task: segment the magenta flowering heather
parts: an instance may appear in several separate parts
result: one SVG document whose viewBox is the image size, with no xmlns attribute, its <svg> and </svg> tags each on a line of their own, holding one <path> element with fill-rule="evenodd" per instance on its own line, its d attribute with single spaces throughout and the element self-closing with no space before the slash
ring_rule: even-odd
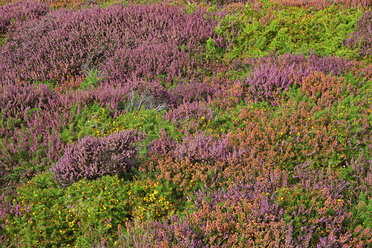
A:
<svg viewBox="0 0 372 248">
<path fill-rule="evenodd" d="M 295 83 L 301 85 L 303 79 L 316 71 L 321 72 L 327 75 L 332 73 L 335 76 L 345 75 L 354 68 L 355 64 L 347 59 L 330 56 L 326 57 L 319 57 L 311 53 L 310 56 L 285 54 L 277 57 L 272 55 L 257 59 L 249 59 L 247 65 L 254 65 L 252 70 L 247 77 L 242 79 L 241 83 L 246 88 L 248 93 L 254 100 L 263 101 L 272 101 L 275 92 L 280 91 Z"/>
<path fill-rule="evenodd" d="M 17 1 L 17 2 L 0 7 L 0 34 L 6 33 L 25 23 L 26 21 L 39 18 L 47 14 L 49 10 L 48 6 L 42 3 L 34 1 L 28 1 L 22 0 L 24 1 Z"/>
<path fill-rule="evenodd" d="M 358 48 L 360 56 L 371 56 L 372 54 L 372 45 L 371 47 L 372 41 L 372 11 L 368 11 L 363 14 L 358 21 L 356 31 L 351 34 L 352 37 L 346 40 L 345 42 L 346 46 L 347 46 L 354 49 Z"/>
<path fill-rule="evenodd" d="M 105 175 L 121 174 L 129 171 L 134 164 L 134 160 L 137 152 L 135 144 L 140 138 L 142 134 L 137 134 L 133 131 L 114 133 L 109 136 L 103 138 L 91 137 L 88 136 L 81 139 L 77 143 L 69 145 L 65 150 L 64 154 L 50 170 L 58 181 L 63 186 L 68 186 L 77 181 L 83 178 L 92 179 Z"/>
<path fill-rule="evenodd" d="M 193 56 L 205 51 L 204 45 L 208 39 L 215 36 L 214 31 L 217 21 L 212 18 L 208 18 L 208 13 L 203 10 L 199 9 L 190 14 L 185 11 L 174 6 L 150 5 L 114 5 L 103 9 L 96 8 L 73 11 L 63 9 L 52 12 L 39 20 L 31 22 L 8 39 L 0 54 L 0 79 L 14 81 L 21 80 L 51 80 L 58 83 L 68 80 L 72 77 L 78 77 L 93 69 L 98 69 L 109 82 L 125 83 L 128 78 L 137 77 L 148 79 L 166 79 L 178 80 L 184 77 L 194 78 L 200 74 L 200 69 L 208 65 L 208 61 Z M 220 46 L 224 43 L 215 37 L 215 43 Z"/>
</svg>

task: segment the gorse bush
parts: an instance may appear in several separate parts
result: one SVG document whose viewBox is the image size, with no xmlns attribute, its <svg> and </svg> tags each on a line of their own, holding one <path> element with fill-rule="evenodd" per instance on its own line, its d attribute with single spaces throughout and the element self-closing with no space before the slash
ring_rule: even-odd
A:
<svg viewBox="0 0 372 248">
<path fill-rule="evenodd" d="M 121 174 L 129 172 L 133 164 L 134 166 L 136 153 L 135 142 L 139 140 L 141 134 L 136 135 L 133 131 L 115 133 L 102 139 L 95 137 L 85 137 L 81 139 L 77 143 L 67 146 L 63 156 L 50 170 L 62 186 L 67 186 L 83 178 L 92 179 L 108 174 L 110 175 Z"/>
<path fill-rule="evenodd" d="M 95 180 L 91 180 L 83 179 L 69 186 L 66 190 L 64 196 L 64 205 L 75 218 L 75 222 L 71 223 L 69 230 L 73 230 L 75 235 L 76 240 L 75 245 L 84 246 L 94 245 L 99 241 L 104 241 L 108 244 L 113 244 L 113 241 L 117 239 L 117 232 L 119 225 L 123 225 L 128 220 L 132 218 L 132 211 L 133 205 L 128 198 L 130 190 L 129 185 L 125 183 L 123 179 L 118 178 L 117 175 L 111 176 L 107 175 Z"/>
<path fill-rule="evenodd" d="M 248 4 L 243 15 L 227 15 L 222 20 L 216 29 L 216 32 L 234 43 L 228 54 L 229 58 L 260 57 L 270 54 L 272 52 L 277 52 L 281 54 L 288 52 L 297 54 L 302 53 L 308 54 L 312 49 L 316 53 L 324 56 L 331 55 L 356 57 L 356 52 L 347 48 L 342 46 L 343 40 L 354 30 L 354 26 L 361 14 L 361 10 L 337 8 L 333 6 L 323 10 L 311 11 L 307 9 L 293 8 L 274 10 L 270 9 L 270 4 L 266 4 L 259 9 L 252 8 Z"/>
<path fill-rule="evenodd" d="M 5 228 L 11 237 L 17 242 L 17 246 L 44 246 L 49 245 L 53 246 L 64 245 L 70 245 L 74 243 L 73 228 L 78 228 L 74 214 L 68 211 L 64 204 L 63 195 L 63 190 L 57 187 L 57 185 L 53 180 L 50 172 L 37 175 L 31 180 L 17 190 L 17 200 L 14 200 L 13 205 L 21 204 L 24 215 L 8 215 L 8 222 Z"/>
<path fill-rule="evenodd" d="M 143 180 L 139 180 L 134 183 L 130 183 L 130 188 L 128 192 L 129 196 L 129 201 L 133 204 L 133 208 L 131 213 L 133 219 L 144 220 L 160 220 L 166 218 L 170 215 L 174 214 L 183 208 L 184 201 L 182 193 L 178 192 L 167 183 L 161 183 L 147 179 Z"/>
<path fill-rule="evenodd" d="M 8 206 L 9 211 L 1 215 L 2 224 L 10 234 L 22 239 L 23 245 L 48 245 L 48 238 L 54 238 L 50 245 L 70 245 L 74 244 L 80 246 L 94 245 L 100 238 L 107 245 L 112 245 L 127 222 L 131 220 L 141 220 L 149 218 L 155 220 L 161 219 L 181 209 L 183 203 L 181 195 L 168 186 L 147 180 L 134 183 L 125 181 L 116 175 L 112 176 L 107 175 L 95 180 L 89 180 L 85 178 L 64 189 L 59 188 L 52 178 L 52 174 L 48 172 L 36 176 L 17 192 L 17 199 Z M 36 231 L 38 235 L 28 235 Z"/>
</svg>

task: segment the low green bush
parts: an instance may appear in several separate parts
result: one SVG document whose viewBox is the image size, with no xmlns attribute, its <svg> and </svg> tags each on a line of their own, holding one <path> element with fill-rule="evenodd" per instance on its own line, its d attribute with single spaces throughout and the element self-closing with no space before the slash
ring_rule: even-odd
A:
<svg viewBox="0 0 372 248">
<path fill-rule="evenodd" d="M 243 13 L 226 15 L 220 22 L 219 26 L 216 28 L 216 32 L 233 42 L 233 46 L 229 49 L 227 54 L 229 58 L 259 57 L 267 55 L 273 52 L 280 54 L 289 53 L 302 54 L 309 54 L 311 50 L 315 54 L 341 56 L 348 56 L 352 58 L 357 58 L 357 51 L 351 50 L 342 46 L 342 42 L 347 38 L 348 34 L 354 31 L 355 25 L 362 13 L 362 10 L 348 9 L 333 5 L 326 9 L 318 10 L 289 7 L 278 10 L 272 9 L 268 1 L 263 1 L 264 5 L 260 9 L 252 8 L 248 3 Z"/>
</svg>

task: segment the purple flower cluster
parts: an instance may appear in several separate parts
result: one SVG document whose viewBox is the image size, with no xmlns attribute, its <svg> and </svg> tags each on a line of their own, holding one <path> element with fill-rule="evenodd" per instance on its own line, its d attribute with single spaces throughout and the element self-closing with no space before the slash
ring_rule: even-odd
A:
<svg viewBox="0 0 372 248">
<path fill-rule="evenodd" d="M 0 121 L 5 124 L 1 126 L 0 131 L 1 145 L 0 168 L 2 176 L 0 184 L 7 182 L 6 177 L 11 174 L 17 171 L 21 174 L 33 174 L 36 167 L 41 170 L 47 166 L 48 161 L 52 161 L 58 159 L 63 149 L 63 145 L 58 134 L 58 130 L 64 125 L 71 120 L 71 115 L 68 115 L 68 106 L 56 93 L 51 91 L 49 87 L 41 84 L 37 86 L 28 84 L 20 85 L 8 84 L 0 85 Z M 31 170 L 31 173 L 26 173 L 26 169 Z M 65 118 L 60 118 L 64 112 Z"/>
<path fill-rule="evenodd" d="M 173 6 L 151 5 L 130 6 L 114 5 L 104 9 L 97 8 L 72 11 L 63 9 L 52 12 L 39 20 L 31 22 L 8 39 L 0 54 L 0 79 L 13 81 L 32 80 L 42 81 L 48 79 L 58 83 L 68 80 L 72 77 L 80 76 L 92 69 L 98 69 L 105 77 L 105 82 L 125 84 L 126 80 L 135 77 L 140 77 L 146 79 L 159 79 L 176 80 L 187 77 L 192 78 L 198 77 L 198 68 L 208 65 L 208 61 L 193 56 L 204 51 L 204 44 L 209 37 L 214 37 L 214 29 L 217 23 L 213 18 L 207 18 L 207 14 L 204 10 L 198 9 L 190 14 L 183 10 Z M 222 40 L 216 38 L 216 45 L 223 45 Z"/>
<path fill-rule="evenodd" d="M 180 160 L 187 158 L 192 162 L 209 163 L 213 163 L 217 161 L 222 161 L 227 162 L 229 158 L 239 156 L 238 152 L 235 151 L 229 141 L 229 136 L 218 138 L 212 136 L 208 136 L 202 132 L 198 132 L 195 134 L 188 134 L 183 138 L 183 142 L 175 147 L 174 154 L 175 157 Z"/>
<path fill-rule="evenodd" d="M 180 122 L 189 120 L 191 118 L 200 119 L 202 118 L 206 120 L 211 120 L 213 117 L 213 112 L 212 108 L 208 107 L 207 104 L 200 101 L 195 101 L 191 102 L 185 101 L 185 102 L 176 108 L 174 108 L 169 111 L 165 114 L 164 118 L 169 120 L 173 122 Z"/>
<path fill-rule="evenodd" d="M 64 154 L 50 170 L 55 176 L 59 183 L 63 186 L 68 186 L 77 181 L 83 178 L 92 179 L 105 175 L 121 174 L 129 171 L 134 164 L 137 151 L 136 152 L 135 142 L 138 142 L 141 134 L 137 134 L 133 131 L 128 131 L 126 132 L 113 133 L 109 136 L 101 138 L 87 136 L 79 140 L 78 143 L 72 144 L 66 147 Z"/>
<path fill-rule="evenodd" d="M 247 65 L 255 65 L 248 77 L 242 80 L 242 83 L 246 88 L 253 99 L 258 100 L 272 100 L 275 92 L 286 88 L 290 85 L 296 83 L 300 85 L 303 78 L 308 76 L 313 72 L 318 71 L 327 74 L 331 73 L 335 76 L 346 74 L 352 69 L 354 68 L 354 63 L 343 58 L 339 58 L 331 56 L 325 57 L 319 57 L 311 53 L 307 58 L 303 55 L 295 55 L 285 54 L 277 57 L 273 56 L 269 56 L 258 59 L 250 59 L 247 63 Z"/>
<path fill-rule="evenodd" d="M 42 3 L 34 1 L 23 0 L 0 7 L 0 34 L 4 34 L 9 32 L 10 30 L 14 30 L 15 28 L 20 26 L 26 22 L 33 19 L 37 19 L 47 14 L 49 10 L 48 6 Z"/>
<path fill-rule="evenodd" d="M 367 11 L 362 15 L 358 21 L 356 31 L 352 33 L 352 37 L 347 39 L 345 42 L 346 46 L 347 46 L 354 49 L 359 48 L 360 48 L 359 54 L 362 56 L 371 56 L 372 54 L 372 21 L 372 11 Z"/>
</svg>

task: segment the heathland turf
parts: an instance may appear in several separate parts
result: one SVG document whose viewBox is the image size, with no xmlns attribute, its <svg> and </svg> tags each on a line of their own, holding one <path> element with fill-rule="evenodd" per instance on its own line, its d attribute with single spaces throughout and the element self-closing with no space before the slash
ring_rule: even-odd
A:
<svg viewBox="0 0 372 248">
<path fill-rule="evenodd" d="M 369 0 L 304 1 L 300 0 L 201 1 L 117 1 L 97 0 L 22 1 L 0 1 L 0 247 L 367 247 L 372 241 L 372 151 L 371 111 L 372 101 L 371 29 L 372 7 Z"/>
</svg>

